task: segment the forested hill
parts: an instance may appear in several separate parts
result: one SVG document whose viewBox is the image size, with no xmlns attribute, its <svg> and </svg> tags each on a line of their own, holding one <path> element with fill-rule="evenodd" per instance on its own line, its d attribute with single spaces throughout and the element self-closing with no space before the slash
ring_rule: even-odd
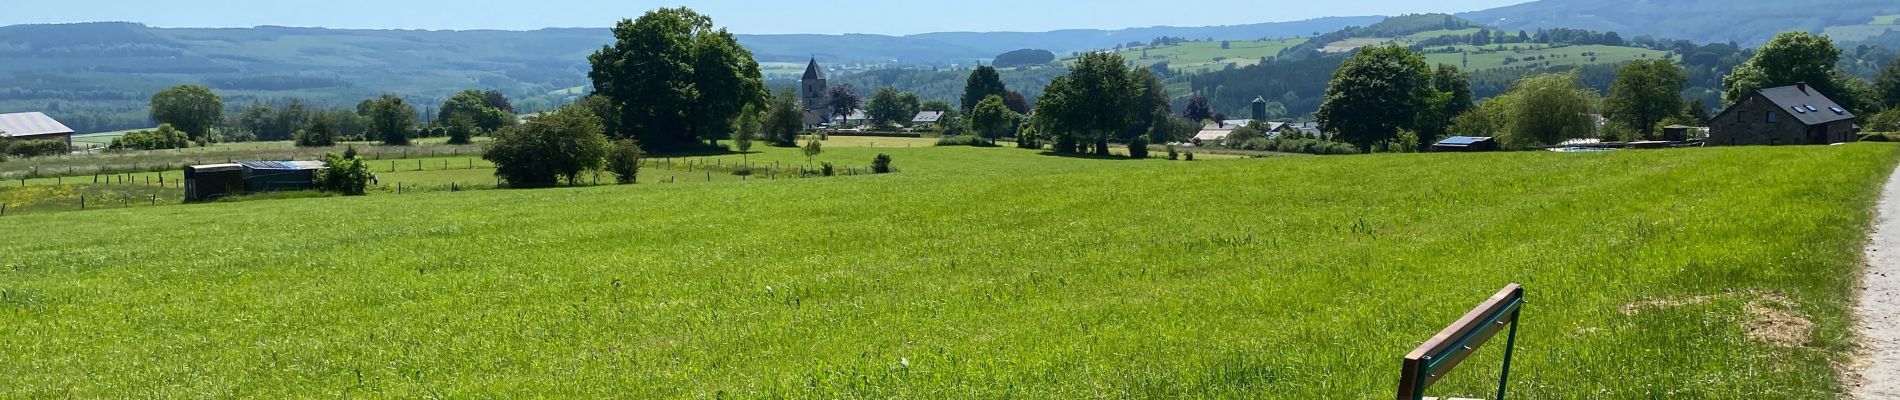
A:
<svg viewBox="0 0 1900 400">
<path fill-rule="evenodd" d="M 346 106 L 386 91 L 422 105 L 432 105 L 463 88 L 500 89 L 525 110 L 543 109 L 566 102 L 588 85 L 586 56 L 612 40 L 608 29 L 588 28 L 497 31 L 356 30 L 279 27 L 208 29 L 152 28 L 134 22 L 0 26 L 0 112 L 46 111 L 83 133 L 149 127 L 143 103 L 158 89 L 181 83 L 203 83 L 219 91 L 232 109 L 254 103 L 280 103 L 294 97 L 319 106 Z M 1107 47 L 1164 36 L 1229 39 L 1306 35 L 1364 22 L 1367 18 L 1332 18 L 1308 21 L 1213 27 L 1074 30 L 1039 33 L 942 33 L 907 36 L 857 35 L 739 35 L 740 40 L 765 66 L 768 75 L 800 74 L 807 58 L 816 56 L 828 64 L 968 65 L 1015 49 L 1032 48 L 1065 51 Z"/>
<path fill-rule="evenodd" d="M 1735 42 L 1750 47 L 1764 43 L 1777 33 L 1794 30 L 1828 34 L 1841 41 L 1861 41 L 1878 36 L 1890 29 L 1900 31 L 1900 26 L 1894 26 L 1894 15 L 1900 15 L 1900 1 L 1888 0 L 1542 0 L 1518 5 L 1461 14 L 1459 16 L 1477 23 L 1514 31 L 1544 28 L 1568 28 L 1621 33 L 1626 37 L 1648 35 L 1659 38 L 1682 39 L 1707 43 Z"/>
</svg>

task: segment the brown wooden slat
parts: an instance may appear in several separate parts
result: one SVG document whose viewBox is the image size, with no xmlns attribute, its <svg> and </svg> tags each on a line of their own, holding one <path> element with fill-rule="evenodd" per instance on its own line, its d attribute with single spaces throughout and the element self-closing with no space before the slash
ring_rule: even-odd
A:
<svg viewBox="0 0 1900 400">
<path fill-rule="evenodd" d="M 1521 285 L 1513 283 L 1507 286 L 1409 353 L 1403 360 L 1398 399 L 1405 400 L 1417 398 L 1424 389 L 1429 387 L 1491 338 L 1514 319 L 1515 315 L 1504 317 L 1501 324 L 1485 324 L 1487 317 L 1508 306 L 1511 300 L 1521 294 Z M 1478 330 L 1478 337 L 1469 344 L 1471 350 L 1460 351 L 1450 355 L 1437 376 L 1428 376 L 1420 386 L 1418 378 L 1428 362 L 1423 357 L 1442 352 L 1454 344 L 1456 339 Z"/>
</svg>

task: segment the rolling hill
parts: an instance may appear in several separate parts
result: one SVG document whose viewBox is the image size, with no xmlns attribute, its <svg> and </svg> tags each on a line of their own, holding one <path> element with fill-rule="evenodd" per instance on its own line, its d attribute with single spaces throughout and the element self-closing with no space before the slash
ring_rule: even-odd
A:
<svg viewBox="0 0 1900 400">
<path fill-rule="evenodd" d="M 1838 34 L 1837 39 L 1855 41 L 1880 35 L 1893 23 L 1892 15 L 1900 14 L 1900 2 L 1888 0 L 1794 0 L 1760 1 L 1706 0 L 1540 0 L 1518 5 L 1458 14 L 1462 18 L 1511 30 L 1533 30 L 1543 28 L 1567 28 L 1619 32 L 1630 38 L 1641 35 L 1709 43 L 1736 42 L 1745 46 L 1760 45 L 1777 33 L 1793 30 Z"/>
</svg>

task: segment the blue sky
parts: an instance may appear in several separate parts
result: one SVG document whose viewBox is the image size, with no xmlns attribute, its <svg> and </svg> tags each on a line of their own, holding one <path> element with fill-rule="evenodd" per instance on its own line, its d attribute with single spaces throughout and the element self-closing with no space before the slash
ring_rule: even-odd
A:
<svg viewBox="0 0 1900 400">
<path fill-rule="evenodd" d="M 309 26 L 340 28 L 463 29 L 533 29 L 547 27 L 603 27 L 656 7 L 686 5 L 713 16 L 716 23 L 739 33 L 847 33 L 904 34 L 947 31 L 1041 31 L 1072 28 L 1108 29 L 1162 25 L 1201 26 L 1301 20 L 1329 16 L 1386 15 L 1426 12 L 1464 12 L 1520 3 L 1527 0 L 1265 0 L 1193 0 L 1185 1 L 1083 0 L 962 0 L 950 1 L 854 0 L 707 0 L 670 2 L 595 0 L 285 0 L 263 1 L 223 0 L 7 0 L 6 12 L 0 14 L 0 25 L 103 21 L 129 21 L 164 27 L 246 27 L 260 25 Z"/>
</svg>

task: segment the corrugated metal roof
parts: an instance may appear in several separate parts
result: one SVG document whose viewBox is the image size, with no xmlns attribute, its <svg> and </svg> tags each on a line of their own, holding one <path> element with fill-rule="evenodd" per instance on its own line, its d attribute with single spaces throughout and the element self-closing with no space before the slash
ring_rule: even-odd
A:
<svg viewBox="0 0 1900 400">
<path fill-rule="evenodd" d="M 40 112 L 0 114 L 0 137 L 20 137 L 59 134 L 72 134 L 73 130 L 54 119 Z"/>
<path fill-rule="evenodd" d="M 189 166 L 188 168 L 198 171 L 219 171 L 239 169 L 243 168 L 242 164 L 230 163 L 228 164 L 213 164 Z"/>
<path fill-rule="evenodd" d="M 937 122 L 947 113 L 938 111 L 923 111 L 914 116 L 912 123 L 932 123 Z"/>
<path fill-rule="evenodd" d="M 258 170 L 299 170 L 322 169 L 324 164 L 318 161 L 238 161 L 237 164 L 242 165 L 244 168 Z"/>
<path fill-rule="evenodd" d="M 1438 142 L 1436 143 L 1440 145 L 1469 145 L 1481 142 L 1490 141 L 1494 139 L 1490 137 L 1479 137 L 1457 136 L 1452 136 Z"/>
</svg>

